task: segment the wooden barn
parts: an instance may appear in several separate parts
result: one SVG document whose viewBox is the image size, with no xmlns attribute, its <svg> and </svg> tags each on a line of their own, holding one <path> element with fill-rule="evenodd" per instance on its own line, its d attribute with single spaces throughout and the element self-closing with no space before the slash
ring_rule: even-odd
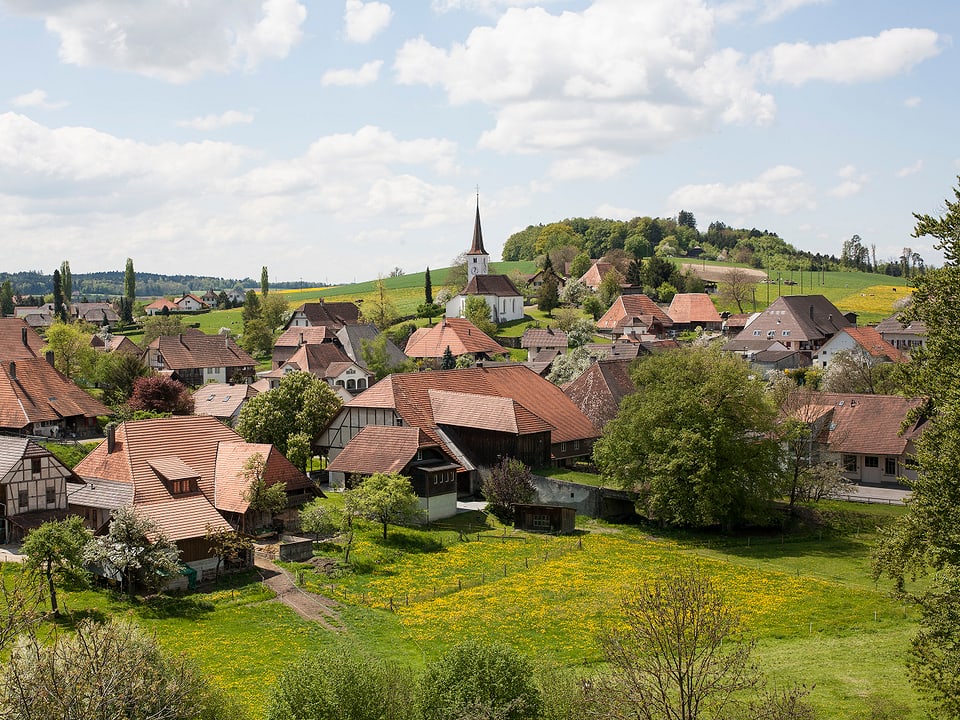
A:
<svg viewBox="0 0 960 720">
<path fill-rule="evenodd" d="M 576 512 L 575 508 L 563 506 L 534 504 L 515 504 L 513 507 L 515 516 L 514 527 L 519 530 L 548 533 L 569 534 L 574 531 Z"/>
</svg>

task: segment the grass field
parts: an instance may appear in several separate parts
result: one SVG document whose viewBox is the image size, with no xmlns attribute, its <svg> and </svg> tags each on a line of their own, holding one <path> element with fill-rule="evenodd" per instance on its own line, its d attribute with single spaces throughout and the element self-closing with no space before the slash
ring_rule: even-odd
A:
<svg viewBox="0 0 960 720">
<path fill-rule="evenodd" d="M 911 613 L 888 596 L 885 584 L 874 585 L 868 570 L 874 529 L 902 510 L 888 506 L 850 506 L 836 502 L 823 507 L 830 526 L 824 534 L 785 539 L 775 535 L 726 537 L 676 532 L 651 534 L 650 529 L 585 521 L 574 536 L 556 537 L 513 532 L 478 513 L 457 517 L 456 523 L 428 529 L 391 528 L 387 542 L 381 540 L 379 526 L 360 522 L 352 555 L 354 570 L 336 577 L 306 572 L 306 585 L 340 601 L 341 623 L 354 641 L 375 654 L 420 667 L 466 636 L 506 641 L 538 658 L 549 659 L 593 673 L 600 667 L 597 633 L 616 621 L 619 597 L 638 582 L 677 567 L 697 566 L 716 580 L 743 615 L 743 634 L 756 641 L 754 660 L 775 685 L 806 683 L 822 718 L 867 717 L 870 704 L 916 709 L 917 700 L 905 679 L 903 660 L 916 625 Z M 75 619 L 81 615 L 128 615 L 156 634 L 163 646 L 186 653 L 218 684 L 243 701 L 252 720 L 262 717 L 263 704 L 281 667 L 305 650 L 329 642 L 333 636 L 269 600 L 271 594 L 251 574 L 213 592 L 134 603 L 103 590 L 64 592 L 63 600 Z M 317 546 L 320 553 L 339 558 L 340 547 L 328 542 Z M 921 718 L 920 710 L 907 710 L 898 717 Z"/>
</svg>

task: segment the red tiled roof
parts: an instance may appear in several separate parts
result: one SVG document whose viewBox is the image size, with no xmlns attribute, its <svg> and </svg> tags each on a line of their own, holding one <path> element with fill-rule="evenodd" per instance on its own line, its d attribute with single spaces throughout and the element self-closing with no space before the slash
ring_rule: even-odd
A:
<svg viewBox="0 0 960 720">
<path fill-rule="evenodd" d="M 635 319 L 649 319 L 659 321 L 666 329 L 673 325 L 672 319 L 652 300 L 644 294 L 620 295 L 608 310 L 597 322 L 597 329 L 614 329 L 633 324 Z"/>
<path fill-rule="evenodd" d="M 285 483 L 287 492 L 307 489 L 313 487 L 306 475 L 295 467 L 273 445 L 224 441 L 219 444 L 216 457 L 214 505 L 220 510 L 232 512 L 245 513 L 249 507 L 249 503 L 242 497 L 249 484 L 248 480 L 244 477 L 244 466 L 252 456 L 258 453 L 265 459 L 265 481 L 269 486 L 280 482 Z"/>
<path fill-rule="evenodd" d="M 275 347 L 291 347 L 295 348 L 305 344 L 319 344 L 331 341 L 334 337 L 333 333 L 328 332 L 327 326 L 295 326 L 287 329 L 279 336 L 274 344 Z"/>
<path fill-rule="evenodd" d="M 455 456 L 436 431 L 438 423 L 434 418 L 430 390 L 465 394 L 469 396 L 489 396 L 512 399 L 533 415 L 552 426 L 551 442 L 555 443 L 596 438 L 600 434 L 590 421 L 563 393 L 560 389 L 523 365 L 506 365 L 495 367 L 478 367 L 454 370 L 390 375 L 348 403 L 347 408 L 368 408 L 393 409 L 407 425 L 420 428 L 451 457 Z M 472 397 L 471 403 L 480 399 Z"/>
<path fill-rule="evenodd" d="M 410 462 L 415 458 L 418 450 L 423 447 L 436 446 L 422 431 L 415 427 L 407 427 L 367 425 L 354 437 L 330 464 L 328 469 L 332 471 L 367 474 L 400 472 Z"/>
<path fill-rule="evenodd" d="M 616 416 L 623 398 L 637 391 L 628 371 L 634 361 L 633 359 L 602 359 L 593 364 L 580 376 L 564 388 L 564 392 L 599 429 Z"/>
<path fill-rule="evenodd" d="M 210 383 L 197 388 L 193 393 L 194 399 L 194 415 L 208 415 L 219 418 L 230 418 L 245 401 L 245 400 L 258 394 L 257 390 L 250 385 L 246 384 Z"/>
<path fill-rule="evenodd" d="M 238 346 L 229 336 L 209 335 L 197 330 L 191 329 L 179 335 L 158 337 L 151 342 L 148 347 L 159 351 L 166 368 L 172 370 L 185 370 L 197 368 L 216 367 L 232 368 L 239 367 L 254 367 L 257 363 L 252 357 Z"/>
<path fill-rule="evenodd" d="M 599 287 L 604 277 L 611 271 L 616 271 L 612 263 L 599 261 L 595 261 L 587 271 L 579 279 L 580 282 L 595 290 Z"/>
<path fill-rule="evenodd" d="M 43 357 L 44 341 L 38 333 L 32 329 L 24 319 L 19 317 L 0 318 L 0 361 L 19 360 L 38 357 Z"/>
<path fill-rule="evenodd" d="M 159 298 L 144 307 L 145 310 L 149 310 L 154 309 L 162 311 L 165 308 L 172 311 L 179 310 L 179 306 L 175 302 L 171 301 L 166 298 Z"/>
<path fill-rule="evenodd" d="M 721 319 L 711 299 L 706 293 L 679 293 L 674 296 L 667 312 L 668 316 L 677 324 L 687 324 L 694 325 L 702 323 L 721 324 Z"/>
<path fill-rule="evenodd" d="M 202 494 L 173 497 L 136 506 L 138 513 L 152 521 L 160 532 L 169 540 L 174 542 L 201 537 L 205 535 L 208 527 L 214 530 L 231 530 L 233 529 Z"/>
<path fill-rule="evenodd" d="M 552 431 L 554 426 L 535 415 L 511 398 L 430 389 L 428 393 L 435 424 L 483 429 L 512 434 L 525 434 Z"/>
<path fill-rule="evenodd" d="M 92 397 L 51 366 L 44 358 L 33 357 L 12 361 L 0 361 L 0 428 L 20 429 L 32 423 L 78 417 L 94 418 L 101 415 L 112 415 L 113 411 Z"/>
<path fill-rule="evenodd" d="M 328 368 L 332 363 L 347 363 L 353 365 L 352 361 L 343 350 L 333 343 L 302 345 L 283 365 L 293 365 L 298 369 L 322 378 L 326 376 Z"/>
<path fill-rule="evenodd" d="M 884 340 L 875 327 L 864 326 L 847 328 L 842 331 L 847 333 L 866 352 L 874 358 L 887 358 L 893 362 L 907 362 L 909 358 L 891 344 Z"/>
<path fill-rule="evenodd" d="M 498 354 L 510 352 L 465 318 L 446 318 L 432 327 L 419 329 L 410 336 L 405 351 L 406 355 L 412 358 L 442 358 L 448 345 L 454 356 L 475 353 Z"/>
<path fill-rule="evenodd" d="M 521 339 L 521 348 L 559 348 L 566 349 L 568 345 L 568 341 L 566 333 L 562 331 L 549 328 L 543 329 L 533 328 L 529 328 L 523 332 Z"/>
</svg>

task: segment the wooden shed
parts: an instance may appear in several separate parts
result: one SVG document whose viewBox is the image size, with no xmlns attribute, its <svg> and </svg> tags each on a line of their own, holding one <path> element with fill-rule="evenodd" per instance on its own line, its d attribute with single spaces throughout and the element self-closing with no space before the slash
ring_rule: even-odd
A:
<svg viewBox="0 0 960 720">
<path fill-rule="evenodd" d="M 514 525 L 516 529 L 534 532 L 539 532 L 568 534 L 574 532 L 576 512 L 575 508 L 555 505 L 527 504 L 515 504 L 513 508 L 515 517 Z"/>
</svg>

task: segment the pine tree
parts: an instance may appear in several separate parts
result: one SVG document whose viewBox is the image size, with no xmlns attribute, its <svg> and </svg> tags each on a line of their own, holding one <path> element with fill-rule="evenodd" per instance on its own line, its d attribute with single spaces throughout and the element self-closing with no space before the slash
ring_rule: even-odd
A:
<svg viewBox="0 0 960 720">
<path fill-rule="evenodd" d="M 133 263 L 132 259 L 127 257 L 124 278 L 124 294 L 125 302 L 122 307 L 124 314 L 122 318 L 124 322 L 132 322 L 132 312 L 136 297 L 136 281 Z"/>
<path fill-rule="evenodd" d="M 424 286 L 425 298 L 425 303 L 429 305 L 429 304 L 433 304 L 433 300 L 432 285 L 429 267 L 427 267 L 425 274 Z"/>
<path fill-rule="evenodd" d="M 448 345 L 445 350 L 442 357 L 440 369 L 443 370 L 450 370 L 456 368 L 456 362 L 449 345 Z"/>
<path fill-rule="evenodd" d="M 63 322 L 67 322 L 66 309 L 64 305 L 64 301 L 62 281 L 62 277 L 59 269 L 55 269 L 53 273 L 53 302 L 55 315 Z"/>
<path fill-rule="evenodd" d="M 261 275 L 261 279 L 260 283 L 261 287 L 261 294 L 264 298 L 269 294 L 269 287 L 268 270 L 267 266 L 262 266 Z"/>
</svg>

